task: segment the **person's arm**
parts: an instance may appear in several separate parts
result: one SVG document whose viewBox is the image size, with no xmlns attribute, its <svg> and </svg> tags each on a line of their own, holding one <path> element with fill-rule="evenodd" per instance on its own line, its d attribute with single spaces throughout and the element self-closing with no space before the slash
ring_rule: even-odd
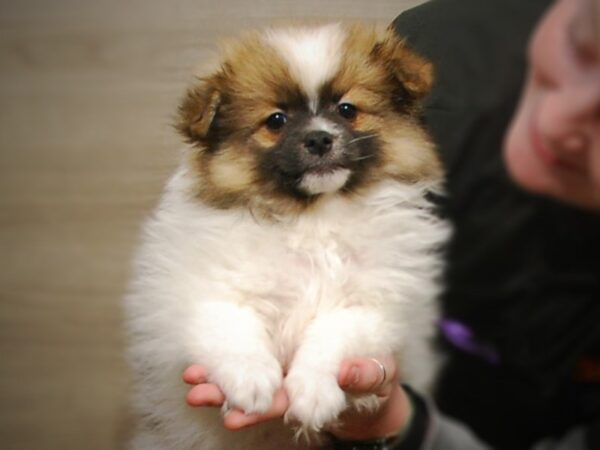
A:
<svg viewBox="0 0 600 450">
<path fill-rule="evenodd" d="M 430 438 L 422 443 L 421 447 L 416 447 L 409 449 L 400 446 L 389 450 L 491 450 L 492 448 L 478 439 L 467 427 L 460 423 L 435 411 L 433 411 L 431 419 L 431 434 Z M 600 448 L 595 445 L 599 442 L 592 443 L 592 434 L 595 432 L 592 426 L 586 427 L 581 426 L 570 430 L 561 437 L 554 439 L 546 439 L 534 445 L 530 450 L 586 450 Z"/>
<path fill-rule="evenodd" d="M 491 450 L 491 447 L 476 437 L 467 426 L 441 414 L 432 403 L 409 387 L 397 384 L 396 369 L 392 359 L 385 361 L 386 370 L 392 375 L 381 384 L 379 366 L 370 359 L 353 358 L 345 360 L 340 370 L 339 384 L 345 391 L 356 394 L 376 393 L 382 397 L 382 407 L 377 414 L 367 417 L 359 413 L 342 418 L 343 426 L 331 432 L 334 437 L 333 450 Z M 187 397 L 188 405 L 195 407 L 220 407 L 226 399 L 216 384 L 209 383 L 205 368 L 194 364 L 185 371 L 183 378 L 191 387 Z M 557 440 L 544 440 L 530 450 L 579 450 L 592 449 L 600 436 L 600 423 L 586 428 L 576 428 Z M 275 396 L 271 410 L 263 415 L 247 415 L 238 410 L 231 411 L 224 418 L 224 426 L 232 431 L 283 417 L 288 405 L 288 400 L 284 391 L 280 390 Z M 356 368 L 357 372 L 351 373 L 350 368 Z"/>
<path fill-rule="evenodd" d="M 409 394 L 412 407 L 412 418 L 394 445 L 383 449 L 388 450 L 492 450 L 492 447 L 481 440 L 465 425 L 451 418 L 440 413 L 434 405 L 419 394 L 409 388 L 405 391 Z M 600 448 L 600 420 L 584 426 L 577 426 L 569 430 L 560 437 L 544 439 L 532 446 L 530 450 L 587 450 Z M 421 440 L 414 440 L 415 436 L 421 436 Z M 426 424 L 425 431 L 421 430 L 424 422 Z M 415 425 L 418 431 L 411 430 Z M 405 435 L 409 439 L 402 439 Z M 360 450 L 361 446 L 354 449 Z"/>
<path fill-rule="evenodd" d="M 333 449 L 338 450 L 490 450 L 491 448 L 481 441 L 464 425 L 442 415 L 438 412 L 431 402 L 426 400 L 408 386 L 399 386 L 399 390 L 408 398 L 409 404 L 396 406 L 408 409 L 405 415 L 409 415 L 409 420 L 405 424 L 395 435 L 373 439 L 365 439 L 347 440 L 335 439 Z"/>
<path fill-rule="evenodd" d="M 355 441 L 350 444 L 346 442 L 338 442 L 333 450 L 478 450 L 492 450 L 492 447 L 481 440 L 465 425 L 442 414 L 436 409 L 432 402 L 427 401 L 412 389 L 405 387 L 411 402 L 412 416 L 407 426 L 397 437 L 379 441 L 381 446 L 369 445 L 377 441 Z M 557 439 L 546 439 L 534 445 L 530 450 L 582 450 L 600 448 L 600 422 L 586 427 L 575 427 Z"/>
</svg>

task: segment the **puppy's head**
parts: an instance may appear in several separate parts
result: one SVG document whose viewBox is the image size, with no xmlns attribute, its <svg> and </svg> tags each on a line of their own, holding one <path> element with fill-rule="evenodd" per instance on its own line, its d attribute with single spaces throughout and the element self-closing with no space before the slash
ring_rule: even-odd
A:
<svg viewBox="0 0 600 450">
<path fill-rule="evenodd" d="M 299 211 L 329 195 L 352 195 L 367 189 L 379 180 L 391 177 L 409 183 L 438 177 L 442 174 L 435 152 L 419 121 L 421 99 L 429 92 L 432 81 L 431 65 L 406 47 L 390 30 L 380 34 L 373 28 L 335 24 L 319 27 L 272 30 L 247 36 L 226 48 L 220 69 L 191 88 L 180 105 L 178 129 L 196 149 L 193 163 L 199 174 L 199 196 L 212 205 L 223 208 L 246 205 L 276 213 Z"/>
</svg>

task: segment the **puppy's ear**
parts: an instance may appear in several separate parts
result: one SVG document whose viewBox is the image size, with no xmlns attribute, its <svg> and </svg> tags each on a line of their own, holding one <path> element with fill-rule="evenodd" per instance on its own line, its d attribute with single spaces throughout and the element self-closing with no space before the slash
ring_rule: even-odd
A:
<svg viewBox="0 0 600 450">
<path fill-rule="evenodd" d="M 399 82 L 401 87 L 400 97 L 409 97 L 401 100 L 408 101 L 411 103 L 419 102 L 430 92 L 434 79 L 434 72 L 432 63 L 409 48 L 405 40 L 399 37 L 392 28 L 388 28 L 385 32 L 382 38 L 374 47 L 372 51 L 372 55 L 384 63 L 392 76 Z"/>
<path fill-rule="evenodd" d="M 200 84 L 188 90 L 181 103 L 178 109 L 178 117 L 176 127 L 179 132 L 191 143 L 202 141 L 206 139 L 217 114 L 222 99 L 222 95 L 215 82 L 209 79 L 207 80 L 202 80 Z"/>
</svg>

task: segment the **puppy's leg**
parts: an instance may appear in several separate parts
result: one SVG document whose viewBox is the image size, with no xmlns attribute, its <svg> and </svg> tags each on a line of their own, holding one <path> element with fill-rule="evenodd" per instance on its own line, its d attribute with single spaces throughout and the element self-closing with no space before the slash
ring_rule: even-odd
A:
<svg viewBox="0 0 600 450">
<path fill-rule="evenodd" d="M 380 313 L 364 307 L 352 307 L 332 311 L 318 316 L 308 327 L 303 340 L 296 354 L 284 383 L 290 399 L 290 406 L 287 417 L 301 422 L 303 428 L 317 431 L 335 421 L 339 415 L 348 405 L 346 396 L 338 385 L 337 379 L 339 368 L 343 358 L 350 356 L 376 356 L 391 352 L 390 344 L 390 328 Z M 362 401 L 363 406 L 373 403 Z"/>
<path fill-rule="evenodd" d="M 200 320 L 196 322 L 192 334 L 190 354 L 194 362 L 204 365 L 208 370 L 210 381 L 216 383 L 224 392 L 226 399 L 226 408 L 236 407 L 248 413 L 265 412 L 270 408 L 274 394 L 282 383 L 282 371 L 279 361 L 275 358 L 267 331 L 259 316 L 250 308 L 230 302 L 205 302 L 199 306 L 197 313 Z"/>
</svg>

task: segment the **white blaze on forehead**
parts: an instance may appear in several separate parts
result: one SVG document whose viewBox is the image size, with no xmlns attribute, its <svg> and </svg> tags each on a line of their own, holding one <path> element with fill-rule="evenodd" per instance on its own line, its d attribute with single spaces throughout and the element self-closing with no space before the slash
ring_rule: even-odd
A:
<svg viewBox="0 0 600 450">
<path fill-rule="evenodd" d="M 291 74 L 305 91 L 310 101 L 310 107 L 315 111 L 317 107 L 319 90 L 325 82 L 331 80 L 339 68 L 342 54 L 342 47 L 346 37 L 346 32 L 340 24 L 330 24 L 325 26 L 310 28 L 272 29 L 265 32 L 265 39 L 272 47 L 276 49 L 288 64 Z"/>
<path fill-rule="evenodd" d="M 325 131 L 335 136 L 337 136 L 341 131 L 340 127 L 332 121 L 320 116 L 314 116 L 306 127 L 307 130 L 316 130 Z"/>
</svg>

